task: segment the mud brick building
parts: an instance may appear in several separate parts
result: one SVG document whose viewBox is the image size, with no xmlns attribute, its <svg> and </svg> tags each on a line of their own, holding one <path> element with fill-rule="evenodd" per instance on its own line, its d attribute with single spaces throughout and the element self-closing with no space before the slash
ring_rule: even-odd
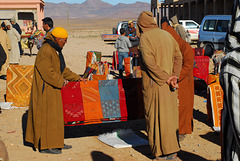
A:
<svg viewBox="0 0 240 161">
<path fill-rule="evenodd" d="M 36 21 L 38 25 L 38 29 L 41 29 L 42 27 L 42 20 L 44 17 L 44 6 L 45 4 L 43 0 L 0 0 L 0 20 L 8 20 L 12 18 L 15 18 L 16 21 L 21 27 L 23 29 L 29 25 L 31 25 L 32 21 Z"/>
</svg>

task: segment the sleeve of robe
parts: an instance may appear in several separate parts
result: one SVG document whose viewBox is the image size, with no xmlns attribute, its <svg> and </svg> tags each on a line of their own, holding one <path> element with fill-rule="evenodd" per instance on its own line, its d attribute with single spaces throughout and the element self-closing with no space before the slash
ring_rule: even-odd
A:
<svg viewBox="0 0 240 161">
<path fill-rule="evenodd" d="M 179 48 L 178 44 L 175 40 L 174 42 L 175 43 L 174 47 L 175 45 L 174 54 L 174 59 L 173 70 L 173 74 L 171 75 L 179 77 L 182 67 L 182 55 Z"/>
<path fill-rule="evenodd" d="M 154 81 L 159 85 L 161 86 L 165 83 L 166 83 L 170 75 L 159 67 L 156 63 L 155 58 L 152 51 L 151 46 L 148 40 L 143 36 L 142 36 L 140 40 L 141 47 L 140 45 L 142 58 L 144 64 L 148 70 L 148 72 L 151 76 Z"/>
<path fill-rule="evenodd" d="M 188 44 L 186 44 L 186 50 L 184 51 L 183 58 L 182 69 L 180 74 L 179 81 L 181 81 L 186 77 L 187 77 L 190 72 L 192 72 L 194 63 L 194 54 L 192 49 L 190 45 Z"/>
<path fill-rule="evenodd" d="M 63 75 L 64 79 L 68 80 L 69 81 L 78 81 L 80 77 L 80 76 L 73 72 L 68 68 L 65 68 L 63 72 Z"/>
<path fill-rule="evenodd" d="M 37 62 L 36 62 L 35 66 L 40 74 L 43 80 L 47 83 L 53 86 L 54 87 L 58 88 L 62 88 L 64 83 L 64 79 L 62 75 L 55 71 L 52 64 L 50 56 L 46 56 L 48 55 L 46 54 Z"/>
</svg>

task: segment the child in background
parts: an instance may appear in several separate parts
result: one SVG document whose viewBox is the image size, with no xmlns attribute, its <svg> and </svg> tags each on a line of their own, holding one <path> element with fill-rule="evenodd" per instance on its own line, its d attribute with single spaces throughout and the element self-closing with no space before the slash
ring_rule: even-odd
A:
<svg viewBox="0 0 240 161">
<path fill-rule="evenodd" d="M 120 31 L 121 36 L 117 39 L 115 44 L 114 46 L 117 50 L 118 51 L 119 67 L 119 76 L 121 77 L 123 76 L 122 72 L 123 74 L 123 67 L 122 63 L 125 57 L 126 58 L 130 56 L 128 56 L 129 48 L 133 46 L 132 45 L 128 37 L 124 36 L 125 34 L 125 29 L 123 28 L 121 28 Z"/>
</svg>

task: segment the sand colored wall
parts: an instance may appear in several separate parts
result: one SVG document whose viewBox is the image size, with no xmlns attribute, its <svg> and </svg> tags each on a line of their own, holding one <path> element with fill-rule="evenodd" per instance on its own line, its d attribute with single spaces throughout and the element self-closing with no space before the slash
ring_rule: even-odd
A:
<svg viewBox="0 0 240 161">
<path fill-rule="evenodd" d="M 4 17 L 5 15 L 6 19 L 9 19 L 9 17 L 14 15 L 15 18 L 18 23 L 18 12 L 33 12 L 34 16 L 34 20 L 36 20 L 38 24 L 38 29 L 42 29 L 42 20 L 44 17 L 44 6 L 45 4 L 43 0 L 5 0 L 0 0 L 0 5 L 1 19 L 4 19 L 3 15 Z"/>
</svg>

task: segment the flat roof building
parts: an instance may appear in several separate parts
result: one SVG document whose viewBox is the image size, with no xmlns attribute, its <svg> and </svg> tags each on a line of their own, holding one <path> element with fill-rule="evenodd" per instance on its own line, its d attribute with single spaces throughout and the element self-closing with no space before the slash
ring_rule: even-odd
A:
<svg viewBox="0 0 240 161">
<path fill-rule="evenodd" d="M 29 25 L 33 25 L 33 23 L 34 19 L 37 23 L 38 29 L 42 29 L 42 20 L 44 17 L 44 6 L 45 4 L 43 0 L 0 0 L 0 20 L 8 20 L 12 18 L 15 18 L 16 22 L 20 25 L 21 28 L 25 30 Z"/>
</svg>

